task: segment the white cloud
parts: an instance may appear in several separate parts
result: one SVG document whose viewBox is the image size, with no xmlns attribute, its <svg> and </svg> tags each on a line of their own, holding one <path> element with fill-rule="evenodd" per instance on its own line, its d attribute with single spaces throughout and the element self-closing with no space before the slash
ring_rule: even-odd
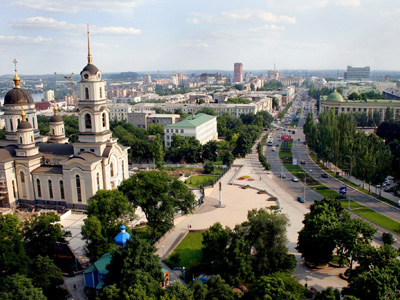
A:
<svg viewBox="0 0 400 300">
<path fill-rule="evenodd" d="M 84 11 L 108 11 L 112 12 L 119 11 L 127 11 L 139 6 L 143 1 L 141 0 L 115 0 L 111 1 L 107 0 L 70 0 L 66 1 L 60 0 L 16 0 L 12 5 L 26 9 L 32 9 L 40 11 L 49 12 L 72 13 L 76 13 Z"/>
<path fill-rule="evenodd" d="M 56 30 L 65 31 L 73 35 L 81 33 L 86 32 L 86 24 L 70 24 L 64 21 L 59 21 L 52 18 L 48 18 L 40 16 L 36 16 L 38 17 L 33 17 L 14 21 L 9 25 L 12 27 L 27 30 L 36 30 L 40 29 L 51 30 Z M 90 26 L 90 32 L 99 35 L 107 35 L 105 36 L 114 35 L 136 35 L 141 33 L 142 30 L 131 27 L 104 27 Z"/>
<path fill-rule="evenodd" d="M 51 42 L 53 40 L 50 38 L 45 38 L 41 36 L 36 37 L 18 36 L 8 36 L 0 35 L 0 42 L 10 44 L 39 44 Z"/>
<path fill-rule="evenodd" d="M 248 24 L 251 23 L 267 22 L 268 23 L 281 23 L 292 24 L 296 23 L 296 18 L 291 16 L 283 15 L 277 15 L 265 10 L 252 9 L 248 8 L 240 9 L 222 12 L 220 16 L 214 16 L 209 14 L 197 13 L 192 13 L 194 16 L 194 18 L 187 19 L 187 23 L 196 24 L 196 25 L 202 22 L 221 24 L 244 23 Z"/>
<path fill-rule="evenodd" d="M 341 6 L 360 6 L 360 0 L 337 0 L 335 3 L 336 5 Z"/>
<path fill-rule="evenodd" d="M 198 48 L 208 48 L 210 45 L 208 43 L 198 39 L 196 40 L 181 40 L 179 44 L 183 47 Z"/>
<path fill-rule="evenodd" d="M 285 26 L 281 26 L 273 24 L 270 25 L 268 24 L 258 27 L 252 28 L 249 29 L 250 32 L 254 32 L 259 33 L 265 31 L 283 31 L 285 30 Z"/>
</svg>

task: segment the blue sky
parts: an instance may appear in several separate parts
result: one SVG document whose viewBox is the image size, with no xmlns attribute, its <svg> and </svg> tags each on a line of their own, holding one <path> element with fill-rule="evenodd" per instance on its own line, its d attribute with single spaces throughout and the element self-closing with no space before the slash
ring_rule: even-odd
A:
<svg viewBox="0 0 400 300">
<path fill-rule="evenodd" d="M 345 69 L 347 65 L 356 66 L 371 66 L 371 70 L 400 70 L 400 0 L 251 0 L 243 1 L 229 0 L 15 0 L 0 0 L 0 74 L 13 74 L 13 58 L 18 60 L 19 74 L 79 73 L 87 61 L 86 24 L 90 24 L 93 63 L 104 72 L 172 70 L 178 72 L 182 70 L 203 70 L 207 69 L 232 70 L 234 62 L 242 62 L 245 70 L 272 69 L 275 62 L 278 69 Z"/>
</svg>

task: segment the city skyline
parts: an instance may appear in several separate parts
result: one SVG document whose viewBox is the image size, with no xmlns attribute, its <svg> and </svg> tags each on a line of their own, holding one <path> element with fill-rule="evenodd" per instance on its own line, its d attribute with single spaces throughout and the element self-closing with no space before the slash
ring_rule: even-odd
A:
<svg viewBox="0 0 400 300">
<path fill-rule="evenodd" d="M 90 23 L 93 63 L 105 72 L 142 72 L 146 70 L 202 70 L 206 69 L 233 71 L 234 62 L 243 62 L 243 70 L 262 70 L 273 69 L 275 62 L 277 69 L 345 69 L 348 65 L 356 67 L 370 66 L 372 70 L 400 70 L 400 59 L 397 53 L 400 43 L 397 38 L 400 19 L 400 2 L 393 0 L 386 1 L 384 6 L 377 0 L 307 0 L 299 2 L 294 0 L 268 0 L 261 3 L 254 0 L 245 2 L 227 1 L 192 3 L 185 1 L 160 1 L 154 0 L 82 1 L 72 0 L 65 3 L 53 0 L 35 0 L 15 1 L 3 0 L 0 5 L 0 74 L 12 74 L 14 69 L 12 62 L 15 57 L 19 61 L 18 68 L 20 74 L 51 74 L 55 72 L 78 73 L 86 59 L 86 24 Z"/>
</svg>

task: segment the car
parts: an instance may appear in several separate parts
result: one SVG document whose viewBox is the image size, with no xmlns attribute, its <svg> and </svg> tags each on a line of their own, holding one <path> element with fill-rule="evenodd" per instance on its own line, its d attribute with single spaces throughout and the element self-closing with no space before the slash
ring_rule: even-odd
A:
<svg viewBox="0 0 400 300">
<path fill-rule="evenodd" d="M 300 161 L 301 164 L 305 164 L 305 161 L 303 160 Z"/>
<path fill-rule="evenodd" d="M 381 185 L 378 184 L 374 186 L 377 188 L 381 188 Z"/>
<path fill-rule="evenodd" d="M 286 175 L 283 173 L 281 173 L 279 177 L 284 179 L 285 177 L 286 179 Z"/>
<path fill-rule="evenodd" d="M 272 151 L 276 151 L 276 148 L 274 147 L 272 147 Z"/>
<path fill-rule="evenodd" d="M 298 196 L 297 199 L 297 201 L 301 202 L 299 203 L 304 203 L 305 201 L 303 197 L 302 196 Z"/>
<path fill-rule="evenodd" d="M 387 185 L 384 181 L 381 185 L 382 187 L 386 187 Z"/>
<path fill-rule="evenodd" d="M 299 181 L 297 177 L 292 177 L 292 181 L 294 182 L 298 182 Z"/>
<path fill-rule="evenodd" d="M 387 179 L 386 178 L 384 182 L 386 185 L 390 185 L 391 183 L 391 181 Z"/>
<path fill-rule="evenodd" d="M 329 177 L 328 174 L 324 173 L 320 175 L 322 176 L 320 177 L 327 178 Z"/>
</svg>

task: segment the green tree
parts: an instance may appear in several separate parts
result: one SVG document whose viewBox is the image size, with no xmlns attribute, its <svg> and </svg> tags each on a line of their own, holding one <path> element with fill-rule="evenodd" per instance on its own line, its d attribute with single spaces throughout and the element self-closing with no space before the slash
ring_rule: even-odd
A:
<svg viewBox="0 0 400 300">
<path fill-rule="evenodd" d="M 293 270 L 296 264 L 294 256 L 288 254 L 288 249 L 286 245 L 287 241 L 286 236 L 286 227 L 288 223 L 288 219 L 284 214 L 272 212 L 262 209 L 258 210 L 254 209 L 248 212 L 248 221 L 246 225 L 248 228 L 248 235 L 247 239 L 249 244 L 254 249 L 253 264 L 253 270 L 256 276 L 261 276 L 285 270 Z"/>
<path fill-rule="evenodd" d="M 289 274 L 281 273 L 276 273 L 270 276 L 262 276 L 253 283 L 250 288 L 248 292 L 241 298 L 245 300 L 249 299 L 254 300 L 298 300 L 306 298 L 306 289 L 293 278 Z"/>
<path fill-rule="evenodd" d="M 208 162 L 205 162 L 204 167 L 204 174 L 212 174 L 210 173 L 214 172 L 215 166 L 214 168 L 214 164 L 210 161 L 206 161 Z"/>
<path fill-rule="evenodd" d="M 217 141 L 212 140 L 203 145 L 202 148 L 202 158 L 205 162 L 207 160 L 213 162 L 216 160 L 217 155 L 217 151 L 218 145 Z"/>
<path fill-rule="evenodd" d="M 166 287 L 164 295 L 167 296 L 167 299 L 177 299 L 194 300 L 193 293 L 193 291 L 186 285 L 185 285 L 179 281 L 177 281 Z"/>
<path fill-rule="evenodd" d="M 37 118 L 38 129 L 39 129 L 41 135 L 45 135 L 50 131 L 49 124 L 49 118 L 46 116 L 42 115 L 38 115 Z"/>
<path fill-rule="evenodd" d="M 208 292 L 207 285 L 203 285 L 199 279 L 197 277 L 190 285 L 190 287 L 193 293 L 193 296 L 194 300 L 206 300 L 207 292 Z"/>
<path fill-rule="evenodd" d="M 149 135 L 154 135 L 159 134 L 161 136 L 165 135 L 164 134 L 164 128 L 159 124 L 150 124 L 147 130 Z"/>
<path fill-rule="evenodd" d="M 79 132 L 79 126 L 78 119 L 74 116 L 68 116 L 66 115 L 62 117 L 64 122 L 65 134 L 65 135 L 69 140 L 70 143 L 73 143 L 77 141 Z"/>
<path fill-rule="evenodd" d="M 33 286 L 31 279 L 28 278 L 23 275 L 18 274 L 14 274 L 0 279 L 0 299 L 5 300 L 45 300 L 47 299 L 44 295 L 41 289 Z"/>
<path fill-rule="evenodd" d="M 22 225 L 17 215 L 8 214 L 6 215 L 0 215 L 0 277 L 10 275 L 16 273 L 25 274 L 28 270 L 29 259 L 26 254 L 24 246 L 24 242 L 22 232 Z"/>
<path fill-rule="evenodd" d="M 306 214 L 303 221 L 304 227 L 299 233 L 298 240 L 298 244 L 296 248 L 301 254 L 306 261 L 315 265 L 323 265 L 328 263 L 333 258 L 333 251 L 336 247 L 335 240 L 335 232 L 339 219 L 339 215 L 342 208 L 335 203 L 336 200 L 330 200 L 324 199 L 320 201 L 316 200 L 310 208 L 310 212 Z"/>
<path fill-rule="evenodd" d="M 114 238 L 120 231 L 120 226 L 123 224 L 127 225 L 136 218 L 135 213 L 135 208 L 124 195 L 120 190 L 99 190 L 96 194 L 89 199 L 87 211 L 88 218 L 85 219 L 82 228 L 82 235 L 88 245 L 89 253 L 92 259 L 96 260 L 101 257 L 104 253 L 110 251 L 115 247 Z"/>
<path fill-rule="evenodd" d="M 156 248 L 145 241 L 134 235 L 127 241 L 126 246 L 117 248 L 113 254 L 110 263 L 107 267 L 108 272 L 107 277 L 105 280 L 106 285 L 115 285 L 115 292 L 119 291 L 120 299 L 125 299 L 124 295 L 127 294 L 142 295 L 142 296 L 130 299 L 140 299 L 144 296 L 146 297 L 142 299 L 148 299 L 152 297 L 158 297 L 161 293 L 160 282 L 163 282 L 163 275 L 161 271 L 162 265 L 161 267 L 160 258 L 154 254 L 156 252 Z"/>
<path fill-rule="evenodd" d="M 206 282 L 208 289 L 206 299 L 215 300 L 234 300 L 235 296 L 232 290 L 228 284 L 219 276 L 221 275 L 214 275 L 210 277 L 210 279 Z"/>
<path fill-rule="evenodd" d="M 175 178 L 171 178 L 168 174 L 162 172 L 152 171 L 147 172 L 141 172 L 132 176 L 121 184 L 119 188 L 134 206 L 135 208 L 139 206 L 145 214 L 148 221 L 148 226 L 150 227 L 153 239 L 158 235 L 163 233 L 168 230 L 173 226 L 173 219 L 176 212 L 180 211 L 184 214 L 191 213 L 195 203 L 195 199 L 193 194 L 184 183 Z"/>
<path fill-rule="evenodd" d="M 385 122 L 390 122 L 394 120 L 394 108 L 390 107 L 386 107 L 388 108 L 385 111 Z"/>
<path fill-rule="evenodd" d="M 153 139 L 151 146 L 151 150 L 153 158 L 153 162 L 154 161 L 157 168 L 160 169 L 161 169 L 164 163 L 164 149 L 163 142 L 162 138 L 160 134 L 156 134 Z"/>
<path fill-rule="evenodd" d="M 223 164 L 228 166 L 232 164 L 235 158 L 234 157 L 232 153 L 230 152 L 232 151 L 230 151 L 225 150 L 221 152 L 221 157 Z"/>
<path fill-rule="evenodd" d="M 39 255 L 34 259 L 29 272 L 28 276 L 32 279 L 32 283 L 34 286 L 42 289 L 45 296 L 49 299 L 65 299 L 65 295 L 67 294 L 67 291 L 60 287 L 58 287 L 64 283 L 64 279 L 61 270 L 55 265 L 53 261 L 48 256 L 43 257 Z"/>
<path fill-rule="evenodd" d="M 341 295 L 339 290 L 331 287 L 328 287 L 328 288 L 318 292 L 317 293 L 314 298 L 316 300 L 341 300 Z"/>
<path fill-rule="evenodd" d="M 31 217 L 24 222 L 23 231 L 25 242 L 25 247 L 28 255 L 35 258 L 38 254 L 51 256 L 54 252 L 54 247 L 58 241 L 62 240 L 64 236 L 71 233 L 63 232 L 61 224 L 59 223 L 60 219 L 58 215 L 53 212 L 50 212 L 46 214 L 42 214 L 35 216 Z"/>
</svg>

